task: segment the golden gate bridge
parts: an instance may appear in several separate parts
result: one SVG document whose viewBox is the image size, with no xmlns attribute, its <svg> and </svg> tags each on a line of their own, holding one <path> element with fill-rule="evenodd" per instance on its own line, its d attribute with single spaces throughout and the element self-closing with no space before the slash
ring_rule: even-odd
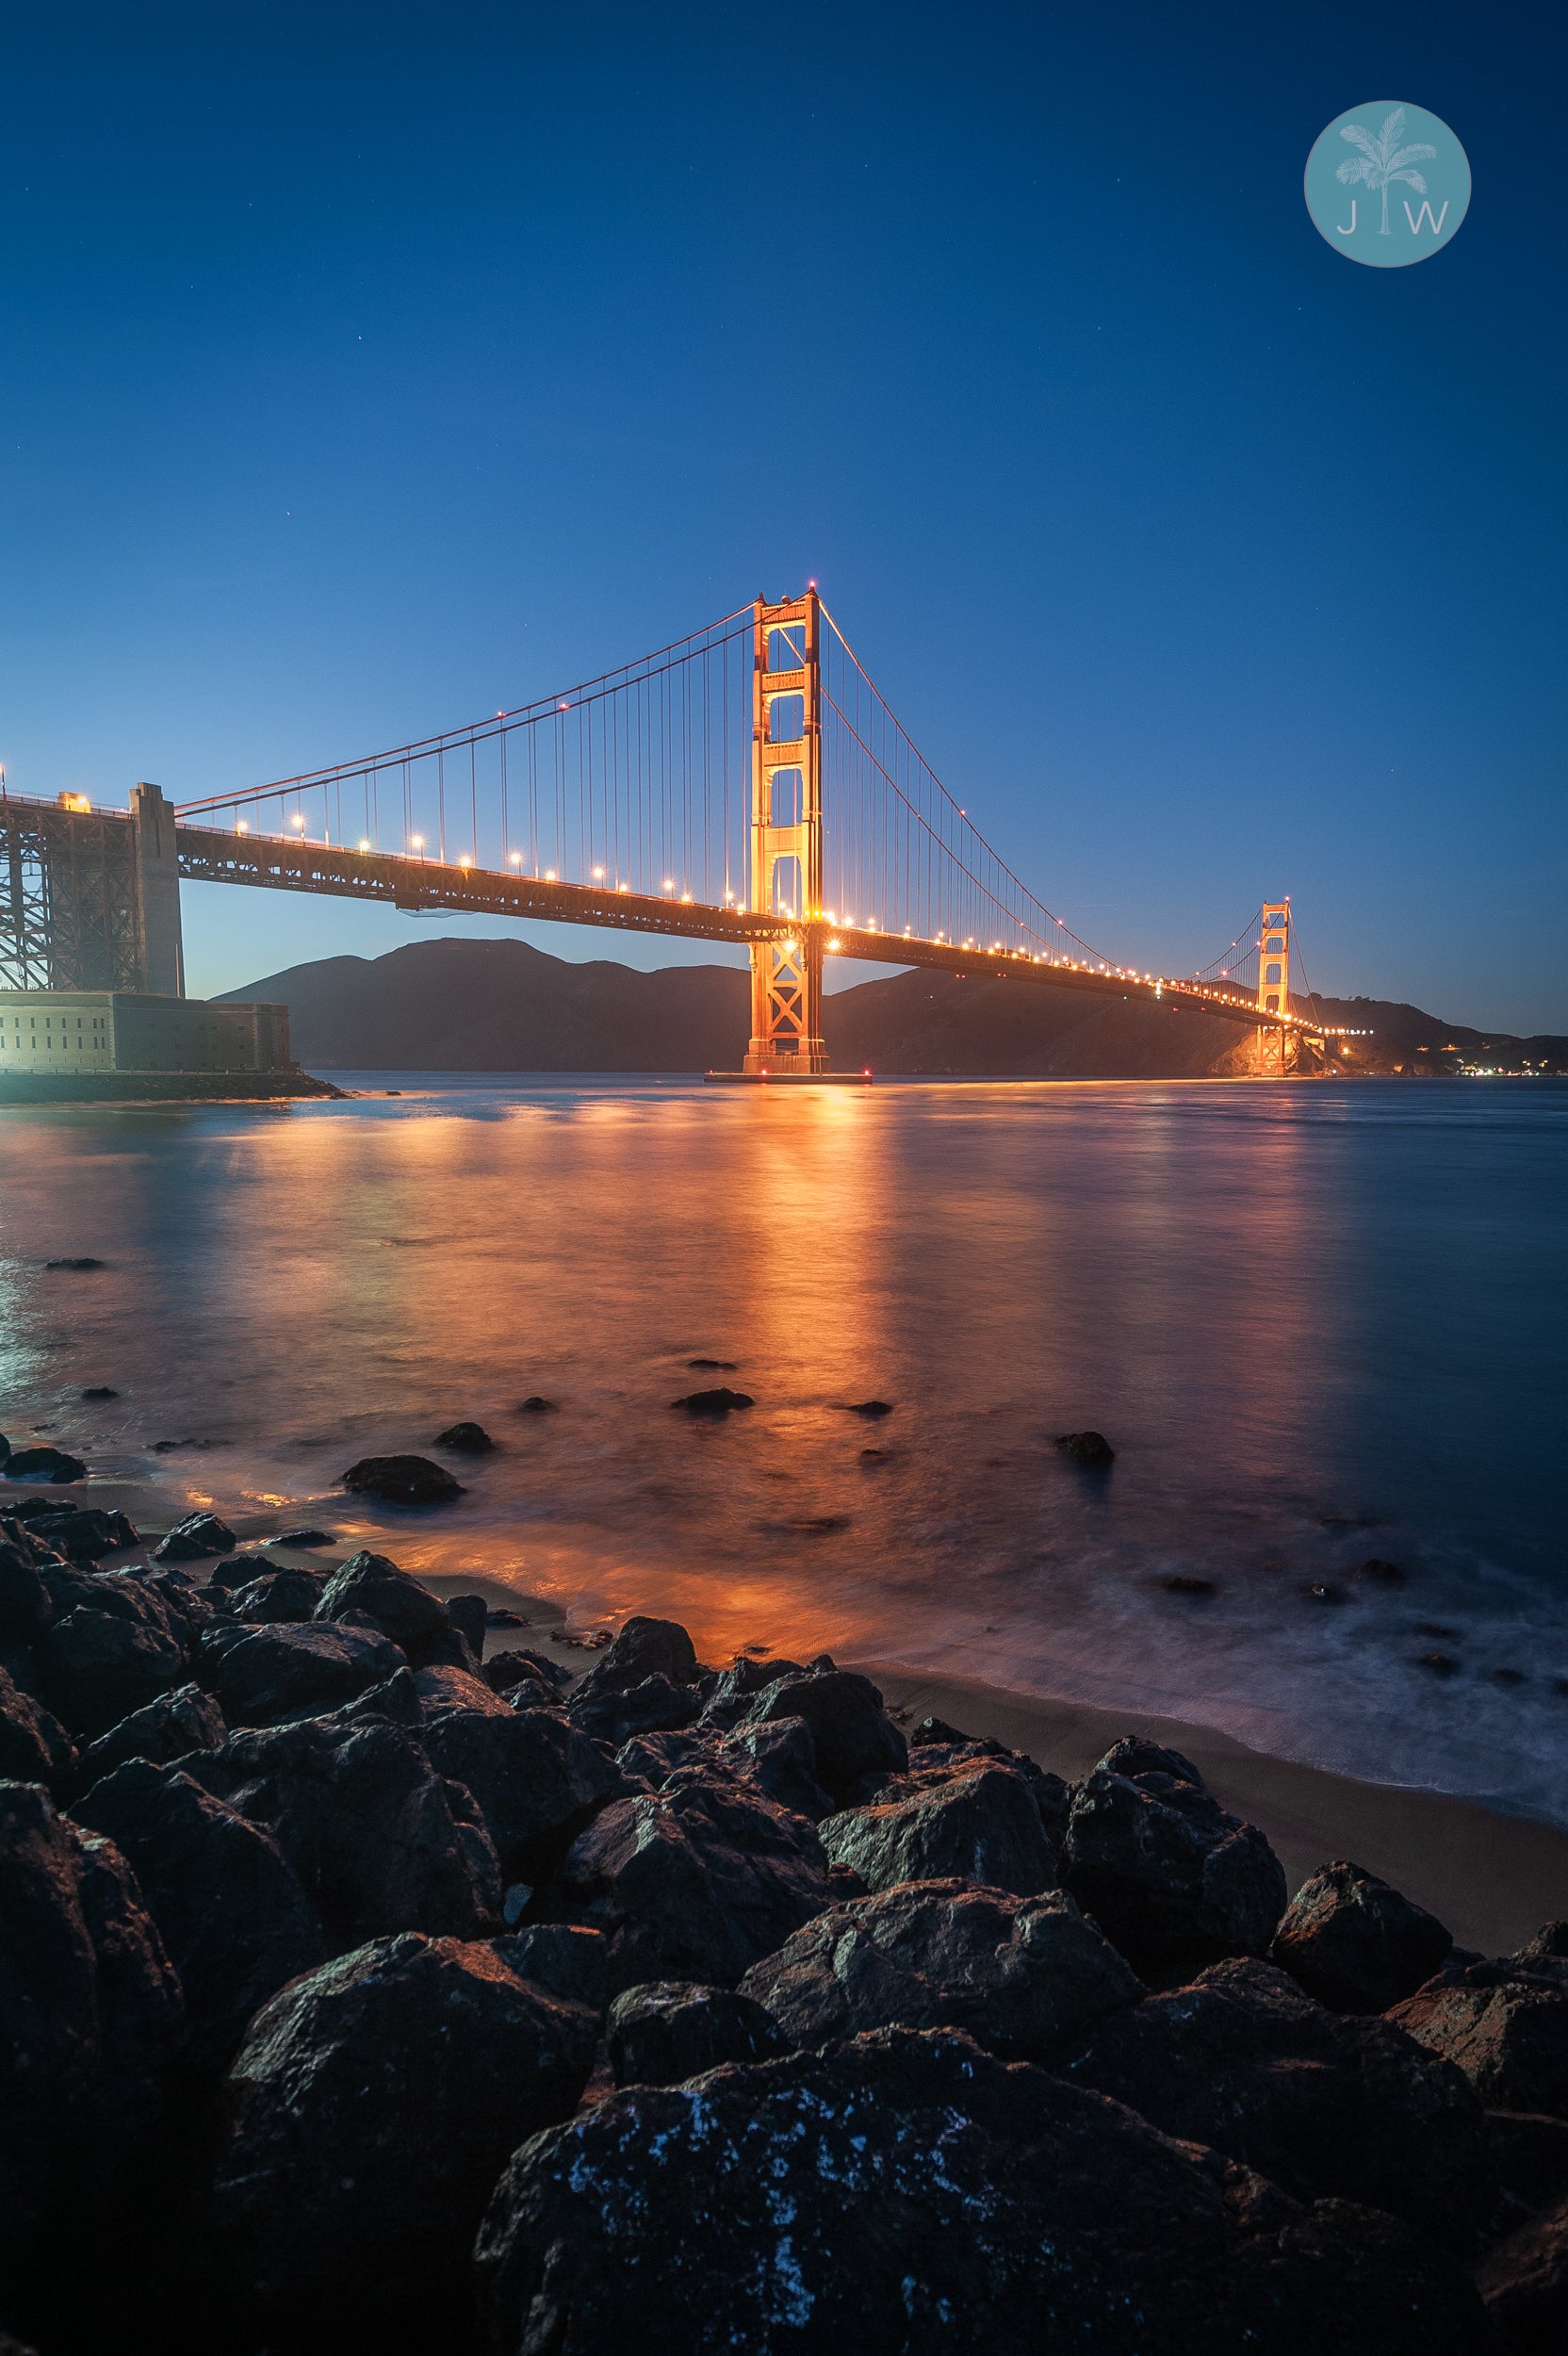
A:
<svg viewBox="0 0 1568 2356">
<path fill-rule="evenodd" d="M 797 599 L 752 602 L 637 663 L 441 735 L 230 794 L 172 804 L 155 785 L 137 785 L 123 812 L 64 794 L 54 804 L 0 794 L 0 987 L 184 992 L 178 886 L 185 880 L 316 893 L 423 912 L 530 918 L 745 945 L 753 975 L 747 1073 L 791 1079 L 827 1072 L 821 1020 L 824 957 L 833 956 L 1117 994 L 1227 1017 L 1273 1040 L 1281 1069 L 1322 1025 L 1290 986 L 1299 957 L 1288 898 L 1267 899 L 1219 957 L 1182 976 L 1152 972 L 1090 945 L 1032 892 L 992 848 L 921 754 L 811 585 Z"/>
</svg>

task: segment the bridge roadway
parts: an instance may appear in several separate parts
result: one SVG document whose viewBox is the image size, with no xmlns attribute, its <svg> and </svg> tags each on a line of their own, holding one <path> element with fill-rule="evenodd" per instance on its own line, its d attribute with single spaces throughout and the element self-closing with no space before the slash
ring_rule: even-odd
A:
<svg viewBox="0 0 1568 2356">
<path fill-rule="evenodd" d="M 368 852 L 296 838 L 237 833 L 178 822 L 174 830 L 179 874 L 184 880 L 299 891 L 416 911 L 439 909 L 476 915 L 519 917 L 745 945 L 757 941 L 797 939 L 803 927 L 792 918 L 665 896 L 642 895 L 606 884 L 584 885 L 490 870 L 413 855 Z M 817 921 L 825 951 L 835 956 L 989 978 L 1024 980 L 1167 1005 L 1298 1034 L 1314 1028 L 1294 1013 L 1261 1016 L 1255 1001 L 1245 994 L 1174 977 L 1143 975 L 1016 952 L 984 952 L 941 941 Z"/>
</svg>

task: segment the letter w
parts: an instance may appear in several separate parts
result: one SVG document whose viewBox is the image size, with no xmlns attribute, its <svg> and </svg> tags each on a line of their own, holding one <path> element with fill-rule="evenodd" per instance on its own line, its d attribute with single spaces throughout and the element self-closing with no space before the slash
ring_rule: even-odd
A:
<svg viewBox="0 0 1568 2356">
<path fill-rule="evenodd" d="M 1418 235 L 1423 222 L 1429 222 L 1434 236 L 1440 236 L 1450 200 L 1445 200 L 1441 212 L 1434 219 L 1429 201 L 1423 201 L 1419 215 L 1413 215 L 1407 199 L 1403 205 L 1413 235 Z"/>
</svg>

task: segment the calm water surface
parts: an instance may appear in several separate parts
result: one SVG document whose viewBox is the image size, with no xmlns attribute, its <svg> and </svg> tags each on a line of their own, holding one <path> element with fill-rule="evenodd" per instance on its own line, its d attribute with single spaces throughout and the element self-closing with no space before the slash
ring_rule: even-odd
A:
<svg viewBox="0 0 1568 2356">
<path fill-rule="evenodd" d="M 1568 1090 L 1549 1084 L 880 1086 L 874 1090 L 721 1091 L 686 1084 L 408 1078 L 402 1095 L 298 1106 L 0 1111 L 0 1427 L 77 1448 L 155 1528 L 211 1498 L 255 1535 L 312 1518 L 426 1571 L 482 1573 L 560 1602 L 582 1624 L 639 1607 L 682 1616 L 712 1657 L 749 1642 L 943 1667 L 1052 1695 L 1136 1705 L 1224 1726 L 1268 1749 L 1370 1775 L 1470 1792 L 1568 1822 L 1568 1588 L 1562 1497 Z M 468 1491 L 454 1508 L 394 1517 L 348 1502 L 335 1478 L 360 1453 L 420 1448 L 460 1416 L 486 1424 L 502 1450 L 458 1470 Z M 710 1427 L 671 1412 L 676 1394 L 726 1380 L 755 1395 L 755 1409 Z M 1104 1430 L 1119 1452 L 1108 1479 L 1077 1474 L 1051 1441 L 1084 1425 Z M 49 1255 L 99 1254 L 101 1273 L 44 1271 Z M 1396 1589 L 1359 1577 L 1371 1555 L 1409 1572 Z M 1203 1600 L 1168 1592 L 1173 1574 L 1215 1581 Z M 876 1425 L 845 1411 L 872 1395 L 894 1403 Z M 531 1392 L 560 1401 L 552 1416 L 514 1412 Z M 697 1355 L 735 1361 L 735 1374 L 689 1372 Z M 1446 1679 L 1419 1662 L 1436 1649 L 1459 1664 Z"/>
</svg>

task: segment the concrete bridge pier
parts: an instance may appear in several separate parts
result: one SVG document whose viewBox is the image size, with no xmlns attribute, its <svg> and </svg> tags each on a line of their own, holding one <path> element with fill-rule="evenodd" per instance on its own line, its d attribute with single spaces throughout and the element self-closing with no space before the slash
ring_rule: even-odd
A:
<svg viewBox="0 0 1568 2356">
<path fill-rule="evenodd" d="M 140 990 L 151 994 L 184 997 L 185 984 L 174 809 L 155 783 L 138 782 L 131 791 L 130 803 L 135 846 L 139 936 L 141 971 Z"/>
</svg>

